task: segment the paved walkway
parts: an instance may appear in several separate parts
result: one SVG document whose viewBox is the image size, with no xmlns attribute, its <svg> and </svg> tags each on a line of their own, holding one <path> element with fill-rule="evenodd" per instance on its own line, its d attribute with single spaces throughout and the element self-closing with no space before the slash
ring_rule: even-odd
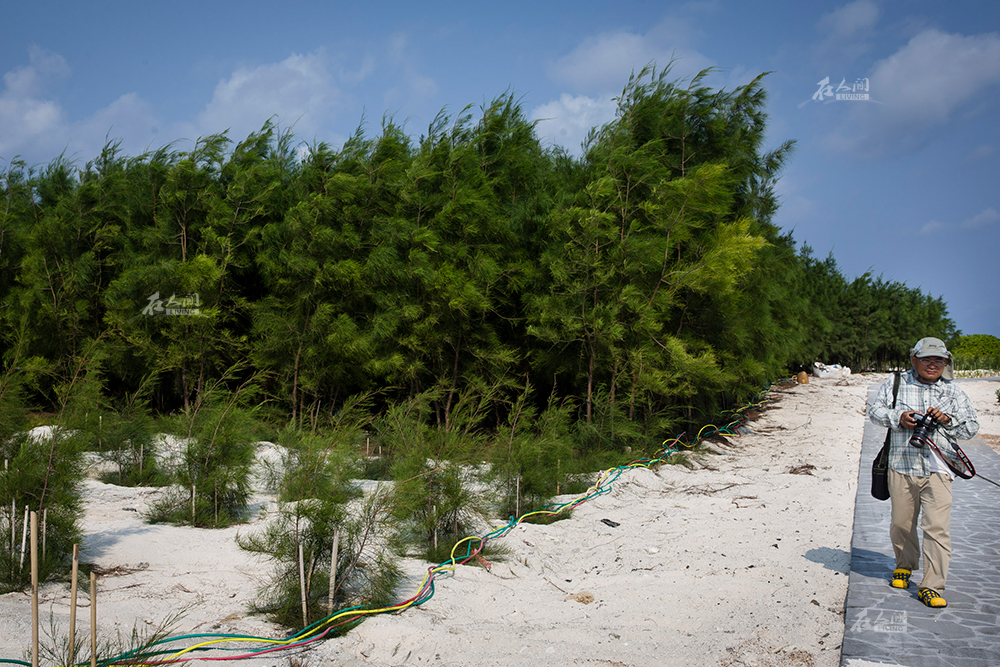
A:
<svg viewBox="0 0 1000 667">
<path fill-rule="evenodd" d="M 889 539 L 889 501 L 881 502 L 870 496 L 871 462 L 884 442 L 885 430 L 866 421 L 863 444 L 856 505 L 841 665 L 847 665 L 851 659 L 911 667 L 995 667 L 1000 664 L 1000 488 L 980 479 L 953 481 L 952 539 L 953 553 L 945 592 L 949 607 L 933 611 L 917 600 L 917 586 L 923 573 L 916 571 L 909 590 L 892 589 L 888 582 L 895 564 Z M 1000 457 L 979 438 L 962 445 L 979 473 L 1000 483 Z M 869 391 L 868 403 L 873 400 L 877 385 Z"/>
</svg>

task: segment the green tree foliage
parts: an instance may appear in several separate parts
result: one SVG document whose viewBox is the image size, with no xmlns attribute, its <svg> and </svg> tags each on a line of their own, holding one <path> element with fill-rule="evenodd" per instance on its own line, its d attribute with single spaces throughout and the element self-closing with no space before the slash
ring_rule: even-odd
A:
<svg viewBox="0 0 1000 667">
<path fill-rule="evenodd" d="M 172 472 L 175 486 L 152 507 L 147 518 L 154 522 L 167 522 L 205 527 L 222 527 L 244 520 L 251 494 L 251 474 L 259 425 L 255 415 L 259 401 L 257 376 L 248 377 L 235 391 L 227 391 L 227 385 L 241 370 L 233 366 L 223 377 L 213 381 L 177 419 L 183 443 L 180 466 Z"/>
<path fill-rule="evenodd" d="M 991 357 L 1000 357 L 1000 338 L 991 335 L 983 334 L 974 334 L 972 335 L 957 335 L 950 343 L 950 347 L 954 353 L 966 356 Z"/>
<path fill-rule="evenodd" d="M 85 421 L 86 407 L 102 390 L 100 341 L 81 341 L 80 355 L 64 361 L 72 373 L 53 384 L 58 409 L 52 425 L 31 431 L 27 430 L 25 387 L 32 363 L 18 355 L 25 345 L 23 337 L 14 342 L 12 356 L 0 379 L 0 456 L 5 463 L 0 478 L 0 523 L 5 524 L 5 539 L 0 542 L 0 591 L 18 590 L 31 582 L 24 547 L 27 529 L 21 517 L 31 512 L 38 516 L 39 578 L 43 580 L 60 571 L 80 535 L 78 524 L 83 479 L 82 453 L 88 442 L 88 434 L 78 427 Z M 19 533 L 22 539 L 20 545 L 14 537 Z"/>
<path fill-rule="evenodd" d="M 441 562 L 447 559 L 454 544 L 483 525 L 492 498 L 478 483 L 483 473 L 477 465 L 482 459 L 487 444 L 482 422 L 488 417 L 494 390 L 464 392 L 456 398 L 447 426 L 431 427 L 434 406 L 441 406 L 448 388 L 437 388 L 390 406 L 372 425 L 384 453 L 391 461 L 391 473 L 395 483 L 394 516 L 402 528 L 404 538 L 422 548 L 428 560 Z"/>
<path fill-rule="evenodd" d="M 242 535 L 237 539 L 241 548 L 273 561 L 276 567 L 271 581 L 261 588 L 254 608 L 288 627 L 302 627 L 347 606 L 385 604 L 391 600 L 401 575 L 394 561 L 403 549 L 391 517 L 392 497 L 385 488 L 379 487 L 365 496 L 355 482 L 359 468 L 356 450 L 353 445 L 370 419 L 368 398 L 347 397 L 332 427 L 317 434 L 304 434 L 301 430 L 287 429 L 282 434 L 283 455 L 277 480 L 279 511 L 263 530 Z M 336 574 L 331 587 L 331 569 Z M 330 568 L 333 557 L 337 560 L 335 567 Z M 303 615 L 303 594 L 305 598 L 305 619 Z"/>
<path fill-rule="evenodd" d="M 949 349 L 953 352 L 955 367 L 962 370 L 976 370 L 981 369 L 1000 370 L 1000 339 L 995 336 L 983 334 L 974 334 L 972 335 L 957 335 L 948 342 Z"/>
<path fill-rule="evenodd" d="M 844 277 L 832 256 L 820 261 L 774 225 L 776 180 L 793 152 L 793 141 L 767 146 L 765 75 L 729 91 L 710 88 L 704 72 L 685 82 L 670 80 L 670 69 L 650 66 L 632 76 L 622 90 L 615 119 L 592 132 L 580 158 L 540 145 L 534 125 L 511 93 L 452 115 L 442 112 L 417 140 L 389 117 L 370 136 L 363 125 L 337 150 L 322 142 L 298 147 L 292 134 L 269 121 L 241 142 L 221 133 L 201 138 L 188 151 L 169 146 L 130 158 L 112 141 L 82 168 L 61 156 L 37 169 L 14 159 L 0 175 L 0 351 L 8 381 L 1 424 L 11 443 L 23 432 L 26 406 L 55 415 L 118 465 L 119 482 L 152 482 L 151 418 L 169 415 L 187 446 L 175 481 L 178 495 L 164 517 L 210 526 L 239 520 L 246 508 L 253 419 L 266 418 L 298 435 L 320 435 L 335 425 L 350 396 L 378 392 L 369 405 L 383 459 L 370 465 L 392 473 L 401 486 L 375 513 L 398 501 L 410 533 L 429 543 L 475 524 L 475 467 L 490 459 L 505 490 L 497 502 L 506 509 L 540 504 L 587 460 L 591 465 L 655 446 L 671 435 L 715 419 L 718 409 L 737 407 L 764 383 L 817 361 L 873 370 L 903 365 L 912 342 L 930 334 L 951 341 L 958 334 L 942 300 L 879 276 Z"/>
<path fill-rule="evenodd" d="M 935 336 L 947 341 L 956 334 L 954 324 L 947 314 L 947 307 L 941 298 L 934 298 L 897 282 L 891 282 L 867 273 L 849 282 L 841 274 L 832 255 L 821 263 L 812 257 L 807 245 L 799 255 L 804 268 L 800 287 L 814 307 L 806 315 L 815 335 L 805 348 L 808 354 L 800 359 L 842 364 L 857 370 L 882 370 L 909 366 L 908 352 L 913 343 L 926 336 Z"/>
<path fill-rule="evenodd" d="M 706 71 L 684 88 L 666 79 L 669 71 L 648 68 L 632 78 L 619 99 L 618 119 L 592 135 L 583 166 L 589 179 L 571 205 L 552 211 L 549 242 L 541 260 L 548 273 L 547 289 L 532 292 L 529 309 L 529 333 L 550 346 L 538 360 L 581 397 L 584 421 L 591 422 L 595 395 L 603 387 L 612 412 L 621 404 L 629 419 L 647 423 L 638 435 L 658 432 L 692 415 L 692 405 L 710 413 L 721 394 L 743 395 L 788 366 L 802 336 L 798 329 L 787 326 L 790 253 L 770 250 L 773 246 L 788 247 L 791 241 L 779 236 L 768 221 L 776 206 L 770 185 L 792 145 L 762 155 L 764 93 L 759 79 L 730 93 L 712 91 L 701 84 Z M 758 285 L 771 278 L 767 290 Z"/>
<path fill-rule="evenodd" d="M 549 404 L 541 413 L 535 408 L 530 385 L 516 396 L 507 414 L 506 422 L 497 430 L 490 456 L 490 473 L 499 488 L 498 508 L 500 517 L 516 517 L 545 507 L 549 499 L 565 488 L 570 474 L 578 470 L 574 455 L 575 436 L 572 426 L 572 405 Z"/>
</svg>

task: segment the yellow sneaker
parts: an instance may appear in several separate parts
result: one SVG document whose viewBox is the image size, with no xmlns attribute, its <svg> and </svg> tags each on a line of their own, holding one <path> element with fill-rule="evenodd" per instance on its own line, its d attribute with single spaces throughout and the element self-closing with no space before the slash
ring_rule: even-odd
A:
<svg viewBox="0 0 1000 667">
<path fill-rule="evenodd" d="M 898 568 L 894 570 L 891 582 L 892 587 L 904 589 L 908 588 L 909 582 L 911 575 L 911 571 L 904 568 Z"/>
<path fill-rule="evenodd" d="M 942 608 L 947 606 L 947 601 L 935 591 L 928 588 L 923 588 L 918 591 L 918 597 L 926 606 L 934 608 Z"/>
</svg>

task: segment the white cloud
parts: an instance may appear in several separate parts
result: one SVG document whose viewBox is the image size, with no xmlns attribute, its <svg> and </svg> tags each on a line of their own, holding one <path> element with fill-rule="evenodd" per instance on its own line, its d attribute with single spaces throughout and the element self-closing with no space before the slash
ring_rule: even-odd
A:
<svg viewBox="0 0 1000 667">
<path fill-rule="evenodd" d="M 41 94 L 48 83 L 69 77 L 70 71 L 65 59 L 60 55 L 32 45 L 29 49 L 29 65 L 14 69 L 4 74 L 4 81 L 7 94 L 17 97 L 27 97 Z"/>
<path fill-rule="evenodd" d="M 327 57 L 324 51 L 291 55 L 281 61 L 237 69 L 217 83 L 211 98 L 199 109 L 197 101 L 186 118 L 165 123 L 155 108 L 135 92 L 124 93 L 105 107 L 71 117 L 57 97 L 58 85 L 72 74 L 63 56 L 33 47 L 27 64 L 6 71 L 0 81 L 0 165 L 20 155 L 30 164 L 45 163 L 63 153 L 82 164 L 96 157 L 107 140 L 121 140 L 123 152 L 132 155 L 172 142 L 180 151 L 197 138 L 229 129 L 229 138 L 238 143 L 273 117 L 281 127 L 293 127 L 296 136 L 308 141 L 319 135 L 334 143 L 345 138 L 329 131 L 336 114 L 346 107 L 342 86 L 351 89 L 387 63 L 385 56 L 363 56 L 350 66 L 339 60 Z M 438 90 L 434 80 L 414 72 L 412 63 L 405 56 L 406 40 L 398 40 L 394 45 L 399 49 L 398 60 L 389 59 L 390 76 L 403 82 L 399 90 L 410 97 L 433 95 Z"/>
<path fill-rule="evenodd" d="M 869 0 L 856 0 L 822 16 L 816 26 L 822 37 L 816 46 L 815 51 L 827 64 L 835 63 L 839 66 L 855 61 L 871 49 L 874 32 L 880 13 L 878 6 Z"/>
<path fill-rule="evenodd" d="M 1000 223 L 1000 214 L 995 207 L 989 207 L 975 215 L 957 224 L 953 223 L 944 223 L 934 220 L 928 222 L 922 226 L 918 233 L 923 236 L 926 236 L 944 232 L 953 232 L 957 230 L 980 230 Z"/>
<path fill-rule="evenodd" d="M 700 33 L 681 19 L 672 18 L 664 21 L 643 34 L 619 30 L 604 33 L 586 39 L 568 54 L 550 64 L 549 75 L 555 81 L 568 87 L 575 93 L 599 93 L 620 92 L 632 72 L 637 72 L 651 62 L 662 68 L 674 61 L 672 71 L 680 78 L 687 78 L 712 65 L 712 61 L 689 46 L 691 37 Z"/>
<path fill-rule="evenodd" d="M 66 140 L 64 113 L 61 106 L 46 90 L 69 75 L 69 69 L 63 56 L 33 46 L 29 51 L 29 64 L 6 72 L 3 77 L 4 87 L 0 94 L 0 159 L 9 160 L 20 154 L 30 153 L 36 145 L 52 158 L 61 151 Z"/>
<path fill-rule="evenodd" d="M 391 69 L 392 81 L 396 82 L 384 89 L 382 96 L 383 104 L 391 115 L 405 107 L 418 107 L 435 96 L 440 89 L 436 81 L 432 78 L 421 73 L 418 67 L 419 57 L 415 56 L 408 37 L 400 32 L 391 35 L 384 53 L 387 64 Z"/>
<path fill-rule="evenodd" d="M 33 47 L 29 51 L 29 64 L 8 71 L 3 75 L 4 87 L 0 92 L 0 163 L 6 163 L 20 155 L 29 165 L 45 164 L 63 153 L 68 159 L 82 164 L 94 159 L 107 141 L 121 140 L 123 150 L 130 154 L 138 154 L 156 143 L 156 122 L 152 109 L 133 92 L 122 95 L 107 106 L 81 119 L 71 119 L 54 94 L 59 83 L 70 76 L 71 70 L 61 55 Z"/>
<path fill-rule="evenodd" d="M 295 124 L 296 135 L 307 136 L 314 134 L 331 115 L 336 108 L 340 93 L 321 49 L 307 55 L 293 54 L 281 62 L 237 69 L 229 78 L 219 82 L 210 101 L 198 117 L 196 131 L 201 135 L 217 133 L 230 129 L 230 139 L 239 141 L 260 128 L 269 119 L 275 116 L 284 125 Z"/>
<path fill-rule="evenodd" d="M 91 159 L 97 155 L 104 143 L 105 138 L 112 141 L 121 139 L 124 152 L 131 155 L 137 155 L 149 149 L 154 149 L 171 139 L 160 141 L 158 124 L 152 106 L 133 92 L 120 97 L 109 105 L 85 119 L 72 124 L 70 132 L 80 144 L 80 152 L 85 161 Z"/>
<path fill-rule="evenodd" d="M 974 230 L 997 224 L 1000 220 L 1000 213 L 993 207 L 989 207 L 961 223 L 961 228 Z"/>
<path fill-rule="evenodd" d="M 774 191 L 781 205 L 774 219 L 781 227 L 792 230 L 801 223 L 816 219 L 822 215 L 822 210 L 815 200 L 807 196 L 797 177 L 794 172 L 777 178 L 774 187 Z"/>
<path fill-rule="evenodd" d="M 590 130 L 614 119 L 617 105 L 613 98 L 619 95 L 631 76 L 652 63 L 659 72 L 670 65 L 672 79 L 683 80 L 713 66 L 713 62 L 692 47 L 692 41 L 701 37 L 701 32 L 683 18 L 669 17 L 643 33 L 619 29 L 586 38 L 567 54 L 548 64 L 549 77 L 567 89 L 559 98 L 537 107 L 530 112 L 530 119 L 538 121 L 538 133 L 543 142 L 560 145 L 576 155 Z M 687 4 L 682 9 L 686 11 L 714 11 L 718 5 L 713 2 Z M 746 78 L 746 73 L 741 70 L 737 73 L 717 75 L 727 79 L 721 85 Z"/>
<path fill-rule="evenodd" d="M 820 30 L 829 34 L 830 38 L 843 39 L 854 37 L 860 32 L 864 32 L 873 28 L 877 21 L 879 14 L 879 8 L 875 3 L 868 0 L 857 0 L 822 16 L 819 23 Z"/>
<path fill-rule="evenodd" d="M 931 220 L 920 229 L 918 233 L 922 236 L 928 236 L 937 233 L 947 231 L 948 226 L 938 221 Z"/>
<path fill-rule="evenodd" d="M 602 125 L 614 119 L 618 104 L 609 96 L 602 98 L 593 98 L 585 96 L 574 96 L 563 93 L 559 99 L 537 107 L 530 112 L 529 119 L 538 121 L 537 132 L 543 143 L 562 146 L 574 154 L 579 154 L 581 144 L 591 129 Z"/>
<path fill-rule="evenodd" d="M 995 33 L 973 36 L 950 34 L 931 29 L 918 34 L 904 47 L 888 58 L 877 63 L 871 77 L 872 94 L 878 96 L 892 114 L 894 124 L 902 123 L 913 128 L 921 128 L 945 122 L 959 108 L 966 104 L 987 87 L 1000 83 L 1000 37 Z"/>
<path fill-rule="evenodd" d="M 975 161 L 988 158 L 996 152 L 996 147 L 988 144 L 979 144 L 966 159 L 971 161 Z"/>
<path fill-rule="evenodd" d="M 1000 36 L 995 33 L 971 36 L 943 33 L 933 28 L 918 34 L 891 56 L 876 63 L 870 77 L 870 96 L 880 104 L 851 102 L 851 113 L 842 127 L 826 138 L 826 144 L 833 150 L 869 156 L 906 153 L 920 148 L 931 139 L 930 131 L 967 111 L 984 92 L 1000 83 Z"/>
</svg>

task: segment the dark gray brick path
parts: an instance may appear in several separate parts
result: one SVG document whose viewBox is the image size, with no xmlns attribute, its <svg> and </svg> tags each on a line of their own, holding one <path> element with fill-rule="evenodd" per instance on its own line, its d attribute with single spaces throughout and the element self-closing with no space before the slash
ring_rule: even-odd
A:
<svg viewBox="0 0 1000 667">
<path fill-rule="evenodd" d="M 867 421 L 864 432 L 855 514 L 841 666 L 853 659 L 911 667 L 995 667 L 1000 665 L 1000 488 L 980 479 L 953 481 L 952 537 L 953 553 L 944 595 L 949 607 L 933 611 L 917 599 L 917 586 L 923 573 L 915 571 L 909 590 L 892 589 L 888 582 L 895 564 L 888 536 L 889 501 L 878 501 L 870 496 L 870 464 L 884 442 L 885 430 Z M 1000 457 L 979 438 L 962 445 L 979 473 L 1000 483 Z M 868 402 L 873 400 L 877 385 L 870 388 Z"/>
</svg>

